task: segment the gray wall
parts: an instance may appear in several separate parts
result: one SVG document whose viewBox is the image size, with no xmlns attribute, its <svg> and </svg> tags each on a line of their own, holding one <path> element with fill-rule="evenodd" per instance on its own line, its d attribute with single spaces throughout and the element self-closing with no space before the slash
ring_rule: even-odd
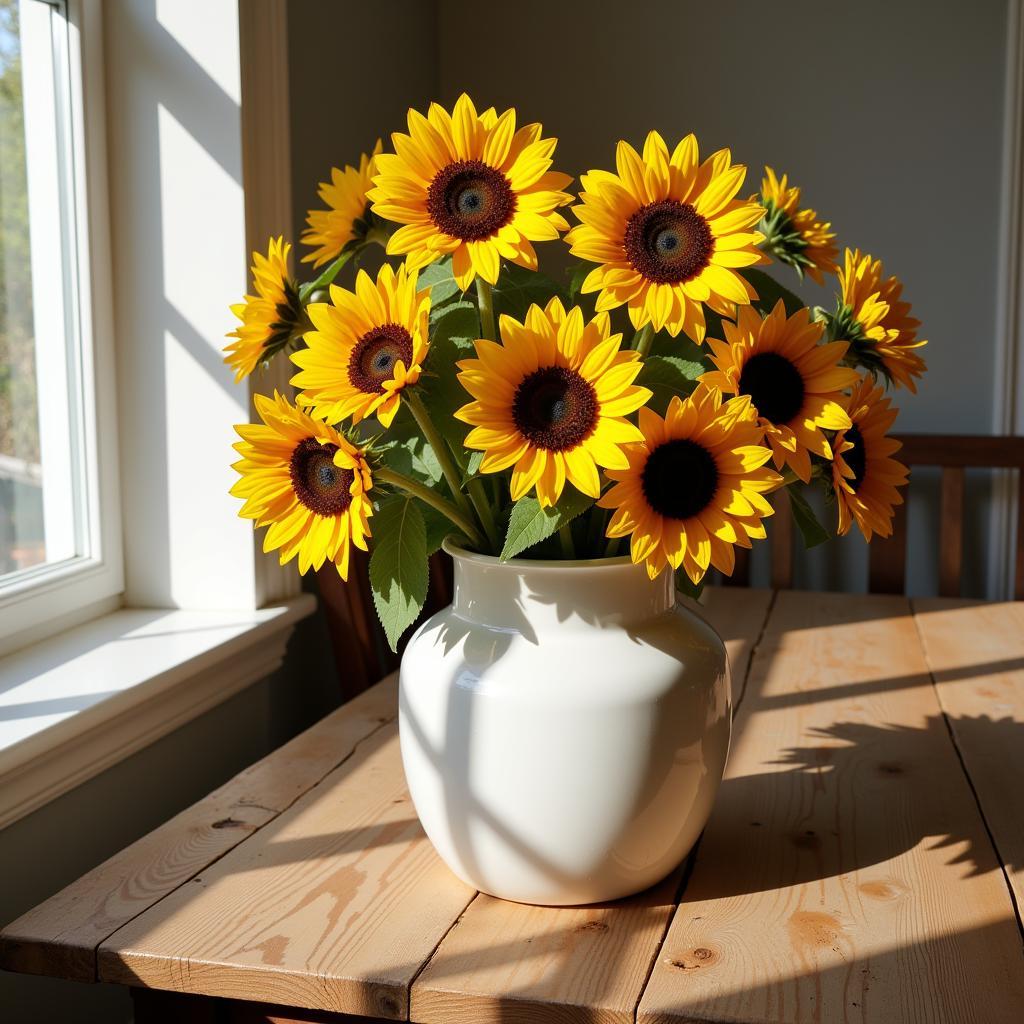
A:
<svg viewBox="0 0 1024 1024">
<path fill-rule="evenodd" d="M 927 329 L 929 374 L 916 401 L 901 395 L 903 430 L 991 432 L 995 280 L 999 206 L 1006 2 L 981 0 L 967 4 L 936 4 L 927 0 L 871 0 L 845 5 L 796 0 L 769 5 L 640 0 L 626 4 L 601 0 L 582 5 L 519 0 L 511 18 L 506 8 L 461 0 L 440 0 L 440 95 L 448 102 L 467 88 L 481 105 L 516 106 L 526 120 L 540 120 L 560 140 L 556 164 L 574 175 L 593 167 L 614 167 L 614 143 L 621 137 L 639 146 L 650 127 L 675 140 L 694 130 L 705 153 L 727 145 L 749 168 L 747 184 L 755 191 L 765 162 L 805 186 L 805 198 L 832 221 L 843 242 L 869 250 L 905 281 L 907 294 Z M 810 286 L 805 295 L 820 304 L 831 303 L 831 292 Z"/>
</svg>

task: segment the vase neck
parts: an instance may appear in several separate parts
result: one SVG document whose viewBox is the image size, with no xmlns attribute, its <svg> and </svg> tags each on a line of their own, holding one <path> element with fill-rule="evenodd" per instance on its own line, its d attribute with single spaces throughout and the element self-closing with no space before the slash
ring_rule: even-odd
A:
<svg viewBox="0 0 1024 1024">
<path fill-rule="evenodd" d="M 498 628 L 520 629 L 547 624 L 570 624 L 574 621 L 601 626 L 611 626 L 644 620 L 667 611 L 674 603 L 674 584 L 671 572 L 664 572 L 655 580 L 650 579 L 643 565 L 634 565 L 627 558 L 576 562 L 500 561 L 494 558 L 468 554 L 452 549 L 454 564 L 454 611 L 463 619 Z"/>
</svg>

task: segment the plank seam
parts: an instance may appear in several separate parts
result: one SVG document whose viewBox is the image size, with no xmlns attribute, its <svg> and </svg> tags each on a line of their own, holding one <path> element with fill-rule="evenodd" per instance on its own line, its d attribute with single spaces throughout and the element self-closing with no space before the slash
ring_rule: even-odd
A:
<svg viewBox="0 0 1024 1024">
<path fill-rule="evenodd" d="M 651 977 L 654 971 L 689 881 L 694 869 L 703 837 L 702 832 L 689 856 L 674 897 L 674 908 L 667 918 L 653 956 L 650 961 L 633 1010 L 633 1018 L 634 1024 L 638 1021 L 639 1009 Z M 749 676 L 755 655 L 762 642 L 778 596 L 778 590 L 773 589 L 765 610 L 760 628 L 748 654 L 743 672 L 743 688 L 733 710 L 733 722 L 746 693 Z"/>
<path fill-rule="evenodd" d="M 733 709 L 733 722 L 734 724 L 740 707 L 746 695 L 750 673 L 754 659 L 760 648 L 764 639 L 779 593 L 778 589 L 773 589 L 757 636 L 749 651 L 743 675 L 743 687 Z"/>
<path fill-rule="evenodd" d="M 987 817 L 978 791 L 968 768 L 963 750 L 958 742 L 942 697 L 942 693 L 937 681 L 928 653 L 927 643 L 918 622 L 916 602 L 910 601 L 914 623 L 938 705 L 951 742 L 972 795 L 982 822 L 999 865 L 1014 913 L 1021 939 L 1024 945 L 1024 919 L 1009 877 L 1005 859 L 1000 849 Z"/>
<path fill-rule="evenodd" d="M 446 929 L 425 959 L 423 963 L 410 980 L 407 992 L 407 1020 L 412 1021 L 411 1017 L 413 989 L 419 978 L 430 964 L 441 946 L 455 927 L 459 925 L 472 905 L 481 894 L 476 890 L 472 895 L 450 926 Z"/>
<path fill-rule="evenodd" d="M 397 710 L 388 718 L 381 718 L 373 729 L 354 743 L 350 751 L 306 789 L 296 795 L 276 812 L 274 816 L 251 830 L 243 839 L 214 857 L 174 888 L 165 893 L 161 897 L 120 923 L 109 933 L 100 939 L 93 948 L 94 979 L 97 982 L 103 981 L 100 976 L 99 953 L 101 946 L 139 917 L 153 909 L 205 871 L 229 854 L 238 849 L 280 816 L 322 784 L 327 777 L 355 756 L 360 747 L 382 730 L 397 720 Z"/>
</svg>

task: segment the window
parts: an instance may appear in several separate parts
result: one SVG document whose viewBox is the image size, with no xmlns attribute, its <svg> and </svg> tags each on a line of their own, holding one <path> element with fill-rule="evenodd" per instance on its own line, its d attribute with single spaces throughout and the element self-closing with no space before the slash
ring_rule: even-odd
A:
<svg viewBox="0 0 1024 1024">
<path fill-rule="evenodd" d="M 60 10 L 44 0 L 0 0 L 0 274 L 0 341 L 4 371 L 0 381 L 0 585 L 13 576 L 89 553 L 82 508 L 80 366 L 75 311 L 75 265 L 72 259 L 66 109 L 58 75 Z"/>
<path fill-rule="evenodd" d="M 46 622 L 66 624 L 69 615 L 113 594 L 120 588 L 119 552 L 105 515 L 111 513 L 110 472 L 100 473 L 102 439 L 97 420 L 97 389 L 105 388 L 101 334 L 94 283 L 103 277 L 105 230 L 90 233 L 87 220 L 99 201 L 92 183 L 95 146 L 85 145 L 79 3 L 65 0 L 0 0 L 0 652 L 13 646 L 3 636 L 14 632 L 25 643 L 47 631 Z"/>
</svg>

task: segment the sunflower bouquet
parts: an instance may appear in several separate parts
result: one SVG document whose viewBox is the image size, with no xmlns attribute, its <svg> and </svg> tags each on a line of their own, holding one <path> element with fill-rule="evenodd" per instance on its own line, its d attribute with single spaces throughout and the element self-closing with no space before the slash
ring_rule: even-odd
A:
<svg viewBox="0 0 1024 1024">
<path fill-rule="evenodd" d="M 787 499 L 809 546 L 857 525 L 865 537 L 887 536 L 908 470 L 896 461 L 888 386 L 914 388 L 924 369 L 917 329 L 898 282 L 871 256 L 847 249 L 840 266 L 832 227 L 800 202 L 800 190 L 767 168 L 759 195 L 741 197 L 746 171 L 725 149 L 702 159 L 693 134 L 671 148 L 652 130 L 640 152 L 620 140 L 613 169 L 584 173 L 575 197 L 570 176 L 552 169 L 556 144 L 537 123 L 519 127 L 515 110 L 479 112 L 464 94 L 451 112 L 433 103 L 426 115 L 410 110 L 407 130 L 324 182 L 302 238 L 315 278 L 299 284 L 289 267 L 291 246 L 279 238 L 253 260 L 254 294 L 232 309 L 240 321 L 225 356 L 239 381 L 280 355 L 294 363 L 297 398 L 255 396 L 260 423 L 238 426 L 240 515 L 267 529 L 263 546 L 305 571 L 331 561 L 347 579 L 352 545 L 370 553 L 369 574 L 378 613 L 392 646 L 418 615 L 427 592 L 429 556 L 453 533 L 463 546 L 502 558 L 579 559 L 628 554 L 652 576 L 671 569 L 686 590 L 699 587 L 710 567 L 731 574 L 735 550 L 766 536 L 763 520 Z M 835 278 L 839 293 L 834 308 L 810 307 L 760 267 L 774 262 L 819 284 Z M 554 277 L 540 273 L 535 243 L 563 241 L 575 262 Z M 822 488 L 834 523 L 821 525 L 805 495 L 809 487 Z M 376 253 L 380 270 L 357 269 Z"/>
</svg>

